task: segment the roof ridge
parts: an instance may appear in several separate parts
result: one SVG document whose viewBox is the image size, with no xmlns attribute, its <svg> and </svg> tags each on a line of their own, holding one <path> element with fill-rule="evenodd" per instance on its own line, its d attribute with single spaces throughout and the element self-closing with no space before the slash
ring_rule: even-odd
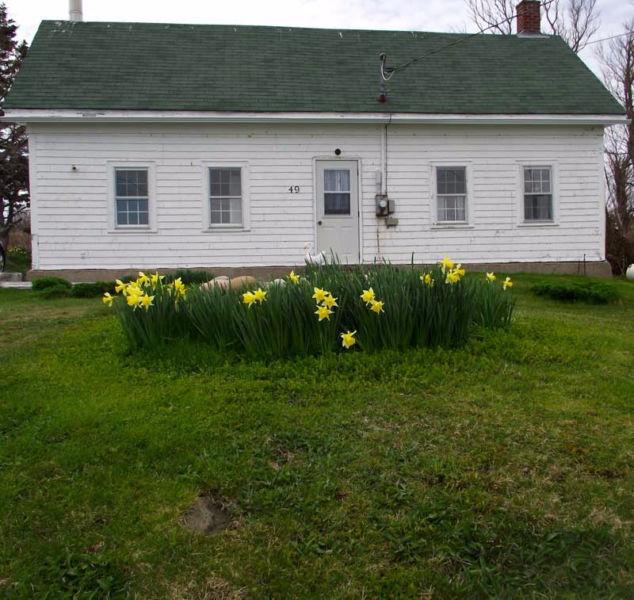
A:
<svg viewBox="0 0 634 600">
<path fill-rule="evenodd" d="M 203 28 L 210 27 L 244 29 L 302 31 L 333 32 L 368 33 L 383 33 L 387 34 L 392 33 L 420 35 L 446 36 L 460 38 L 465 38 L 477 35 L 494 38 L 527 39 L 552 38 L 560 36 L 545 34 L 538 36 L 520 36 L 513 34 L 466 32 L 453 32 L 406 29 L 371 29 L 338 27 L 313 27 L 286 25 L 236 24 L 226 23 L 183 23 L 148 21 L 72 21 L 60 19 L 44 19 L 41 23 L 61 25 L 80 28 L 86 25 L 150 26 Z"/>
</svg>

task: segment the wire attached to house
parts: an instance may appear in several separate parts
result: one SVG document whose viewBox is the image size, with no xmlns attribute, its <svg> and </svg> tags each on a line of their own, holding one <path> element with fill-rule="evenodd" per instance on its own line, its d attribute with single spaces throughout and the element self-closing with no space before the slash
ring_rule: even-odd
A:
<svg viewBox="0 0 634 600">
<path fill-rule="evenodd" d="M 379 56 L 381 63 L 381 75 L 384 81 L 390 81 L 395 72 L 404 70 L 413 64 L 430 56 L 438 54 L 450 48 L 469 41 L 478 36 L 486 32 L 511 22 L 517 18 L 517 13 L 499 22 L 493 24 L 473 34 L 448 44 L 419 56 L 411 59 L 404 63 L 392 67 L 386 66 L 387 55 L 383 51 Z M 548 2 L 544 2 L 542 5 L 545 9 L 556 0 L 549 0 Z"/>
<path fill-rule="evenodd" d="M 585 46 L 587 46 L 610 40 L 615 39 L 626 36 L 632 36 L 634 39 L 634 31 L 629 31 L 623 33 L 603 38 L 596 40 L 591 41 L 585 44 Z"/>
</svg>

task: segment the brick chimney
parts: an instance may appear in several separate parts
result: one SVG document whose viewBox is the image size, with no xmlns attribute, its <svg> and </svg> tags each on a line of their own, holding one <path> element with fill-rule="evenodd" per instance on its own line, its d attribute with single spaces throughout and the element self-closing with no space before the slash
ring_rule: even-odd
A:
<svg viewBox="0 0 634 600">
<path fill-rule="evenodd" d="M 517 16 L 517 33 L 520 35 L 539 35 L 541 32 L 541 4 L 540 0 L 523 0 L 516 6 Z"/>
</svg>

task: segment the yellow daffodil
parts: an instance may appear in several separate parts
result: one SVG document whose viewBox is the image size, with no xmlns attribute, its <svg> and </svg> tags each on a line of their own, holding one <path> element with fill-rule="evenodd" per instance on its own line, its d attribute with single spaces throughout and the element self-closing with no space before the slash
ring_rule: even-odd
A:
<svg viewBox="0 0 634 600">
<path fill-rule="evenodd" d="M 145 285 L 149 283 L 150 281 L 149 277 L 142 272 L 139 272 L 137 280 L 138 285 Z"/>
<path fill-rule="evenodd" d="M 443 272 L 453 269 L 455 263 L 450 258 L 445 256 L 440 263 Z"/>
<path fill-rule="evenodd" d="M 293 284 L 299 284 L 300 280 L 300 276 L 294 273 L 294 271 L 291 271 L 288 277 Z"/>
<path fill-rule="evenodd" d="M 122 292 L 126 293 L 125 292 L 127 285 L 120 280 L 118 278 L 116 281 L 115 292 L 118 294 Z"/>
<path fill-rule="evenodd" d="M 102 299 L 102 302 L 106 305 L 110 307 L 112 306 L 114 299 L 114 297 L 109 293 L 105 293 Z"/>
<path fill-rule="evenodd" d="M 496 279 L 496 275 L 492 272 L 490 273 L 486 273 L 486 280 L 489 282 L 494 282 Z"/>
<path fill-rule="evenodd" d="M 317 303 L 322 303 L 329 294 L 330 293 L 325 290 L 320 288 L 314 287 L 314 293 L 312 297 L 312 298 L 316 300 Z"/>
<path fill-rule="evenodd" d="M 242 299 L 243 303 L 249 306 L 249 309 L 256 301 L 256 299 L 254 293 L 249 291 L 250 292 L 243 293 L 242 295 Z"/>
<path fill-rule="evenodd" d="M 150 296 L 146 294 L 141 297 L 140 301 L 140 305 L 148 311 L 149 307 L 153 305 L 154 296 Z"/>
<path fill-rule="evenodd" d="M 383 308 L 384 304 L 384 302 L 377 300 L 372 300 L 369 307 L 371 311 L 375 312 L 377 314 L 384 312 Z"/>
<path fill-rule="evenodd" d="M 333 314 L 333 311 L 331 310 L 326 306 L 318 306 L 316 311 L 315 312 L 315 313 L 318 317 L 319 322 L 320 322 L 325 319 L 329 320 L 331 314 Z"/>
<path fill-rule="evenodd" d="M 459 275 L 461 277 L 463 277 L 464 276 L 466 272 L 464 268 L 463 269 L 461 264 L 457 264 L 454 268 L 453 271 Z"/>
<path fill-rule="evenodd" d="M 372 287 L 371 287 L 367 290 L 363 290 L 363 292 L 360 297 L 367 304 L 371 304 L 375 299 L 375 293 Z"/>
<path fill-rule="evenodd" d="M 164 276 L 157 273 L 155 273 L 150 278 L 152 286 L 156 287 L 164 278 Z"/>
<path fill-rule="evenodd" d="M 513 287 L 513 283 L 510 277 L 506 277 L 506 278 L 503 283 L 503 290 Z"/>
<path fill-rule="evenodd" d="M 448 273 L 447 273 L 446 279 L 446 283 L 449 284 L 454 284 L 459 282 L 460 280 L 460 276 L 458 272 L 452 270 Z"/>
<path fill-rule="evenodd" d="M 128 306 L 130 306 L 136 308 L 139 304 L 141 297 L 141 295 L 136 293 L 128 293 L 126 299 Z"/>
<path fill-rule="evenodd" d="M 254 300 L 260 303 L 260 304 L 264 301 L 266 300 L 267 292 L 263 290 L 259 287 L 253 294 Z"/>
<path fill-rule="evenodd" d="M 180 277 L 176 279 L 175 279 L 172 284 L 173 288 L 178 295 L 182 297 L 185 297 L 186 293 L 186 287 L 181 278 Z"/>
<path fill-rule="evenodd" d="M 421 281 L 426 285 L 428 286 L 432 286 L 434 282 L 431 273 L 424 273 L 426 274 L 420 276 Z"/>
<path fill-rule="evenodd" d="M 352 332 L 348 331 L 345 333 L 340 334 L 342 341 L 342 345 L 345 349 L 349 349 L 356 344 L 355 334 L 358 332 L 354 331 Z"/>
<path fill-rule="evenodd" d="M 338 306 L 337 302 L 337 298 L 333 297 L 332 295 L 328 295 L 323 301 L 323 305 L 331 309 Z"/>
<path fill-rule="evenodd" d="M 124 295 L 128 296 L 132 295 L 133 296 L 139 296 L 143 293 L 139 286 L 136 282 L 131 282 L 131 283 L 127 285 L 124 291 Z"/>
</svg>

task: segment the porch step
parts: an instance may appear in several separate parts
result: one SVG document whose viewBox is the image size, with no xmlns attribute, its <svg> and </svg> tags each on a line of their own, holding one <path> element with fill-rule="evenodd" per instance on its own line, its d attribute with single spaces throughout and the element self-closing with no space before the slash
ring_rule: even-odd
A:
<svg viewBox="0 0 634 600">
<path fill-rule="evenodd" d="M 7 289 L 25 289 L 27 290 L 32 288 L 32 282 L 16 281 L 4 281 L 0 280 L 0 288 Z"/>
<path fill-rule="evenodd" d="M 16 272 L 0 272 L 0 282 L 23 282 L 23 277 L 22 273 Z"/>
</svg>

